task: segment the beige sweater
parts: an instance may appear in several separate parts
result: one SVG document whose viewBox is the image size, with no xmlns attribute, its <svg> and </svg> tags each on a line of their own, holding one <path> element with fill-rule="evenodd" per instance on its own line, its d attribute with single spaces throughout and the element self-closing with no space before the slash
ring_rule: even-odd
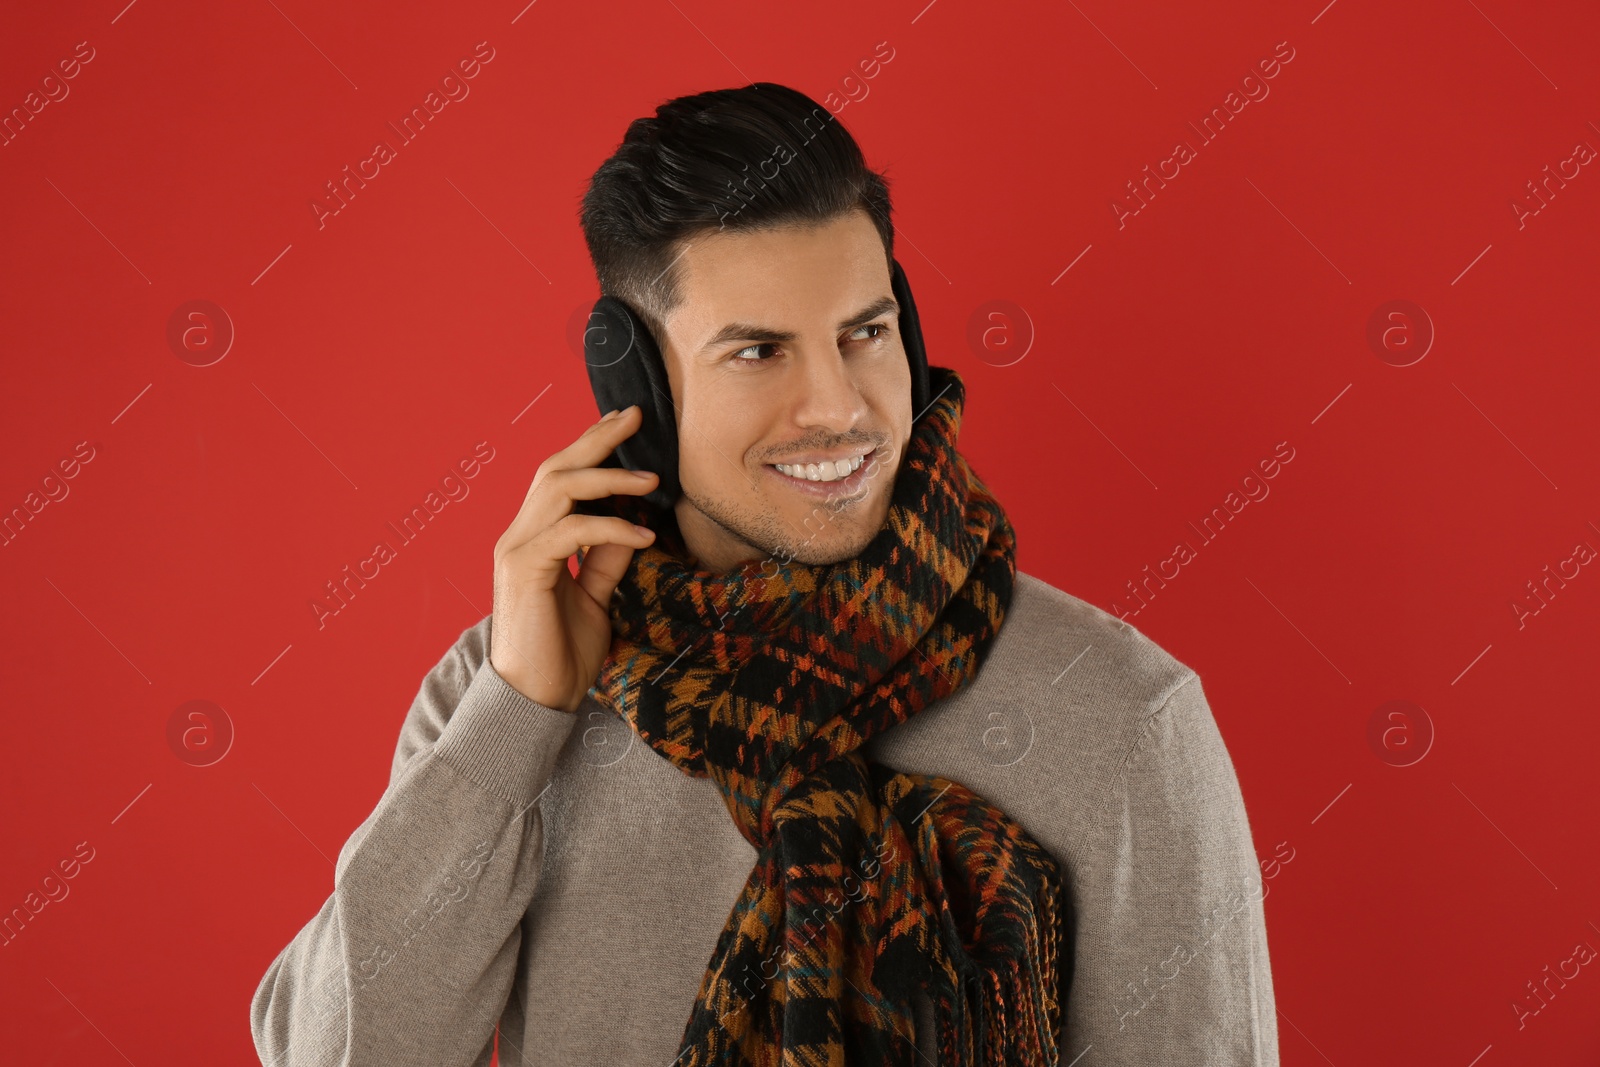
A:
<svg viewBox="0 0 1600 1067">
<path fill-rule="evenodd" d="M 425 678 L 402 724 L 388 788 L 339 853 L 332 895 L 269 965 L 250 1006 L 255 1048 L 268 1067 L 489 1065 L 498 1023 L 500 1064 L 670 1065 L 718 935 L 754 863 L 755 851 L 736 830 L 713 782 L 687 776 L 642 744 L 618 717 L 589 700 L 574 715 L 531 702 L 487 665 L 490 617 L 470 626 Z M 897 769 L 951 777 L 1001 806 L 1062 863 L 1075 913 L 1072 972 L 1060 1063 L 1074 1067 L 1277 1067 L 1277 1027 L 1257 857 L 1235 771 L 1196 674 L 1127 623 L 1021 572 L 1011 608 L 985 666 L 970 686 L 866 744 L 867 756 Z M 928 1003 L 913 1003 L 924 1063 L 936 1064 Z"/>
</svg>

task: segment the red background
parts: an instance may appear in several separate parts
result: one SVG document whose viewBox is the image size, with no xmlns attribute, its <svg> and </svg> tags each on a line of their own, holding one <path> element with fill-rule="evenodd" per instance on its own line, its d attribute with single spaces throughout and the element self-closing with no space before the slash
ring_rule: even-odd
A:
<svg viewBox="0 0 1600 1067">
<path fill-rule="evenodd" d="M 32 1063 L 252 1063 L 248 1002 L 268 963 L 332 891 L 332 858 L 383 792 L 400 722 L 423 674 L 490 605 L 492 549 L 540 463 L 596 415 L 570 329 L 598 292 L 575 218 L 584 183 L 634 119 L 674 95 L 773 79 L 825 99 L 894 184 L 899 256 L 918 296 L 932 362 L 958 368 L 970 386 L 963 447 L 1017 524 L 1021 568 L 1108 610 L 1182 538 L 1198 553 L 1130 622 L 1199 671 L 1236 764 L 1261 857 L 1285 841 L 1295 858 L 1273 872 L 1266 906 L 1284 1064 L 1594 1064 L 1600 1049 L 1600 972 L 1592 963 L 1519 1027 L 1514 1002 L 1583 943 L 1600 948 L 1594 699 L 1600 577 L 1584 567 L 1520 625 L 1513 603 L 1579 545 L 1600 546 L 1594 347 L 1600 176 L 1590 164 L 1518 223 L 1529 182 L 1600 139 L 1599 16 L 1580 2 L 1112 4 L 839 3 L 768 10 L 727 2 L 354 4 L 110 2 L 9 12 L 0 51 L 0 107 L 9 113 L 83 40 L 95 56 L 1 151 L 5 387 L 0 402 L 0 510 L 16 508 L 85 440 L 94 457 L 0 552 L 6 629 L 0 909 L 9 913 L 83 840 L 95 856 L 0 955 L 6 1059 Z M 320 629 L 310 604 L 483 440 L 495 451 L 459 500 Z M 483 40 L 495 56 L 421 135 L 320 229 L 310 203 Z M 168 346 L 168 319 L 195 298 L 216 302 L 237 331 L 224 359 L 198 368 Z M 189 766 L 167 739 L 175 709 L 195 698 L 217 703 L 236 734 L 220 763 Z M 1191 529 L 1283 442 L 1295 455 L 1211 544 Z M 1191 130 L 1282 42 L 1294 55 L 1211 144 Z M 1111 205 L 1181 138 L 1198 154 L 1121 226 Z M 1412 300 L 1432 319 L 1433 341 L 1411 320 L 1374 349 L 1367 322 L 1388 300 Z M 1000 299 L 1017 307 L 987 348 L 967 340 L 980 307 Z M 1423 708 L 1374 746 L 1368 727 L 1392 699 Z M 884 40 L 895 55 L 865 80 L 857 67 Z"/>
</svg>

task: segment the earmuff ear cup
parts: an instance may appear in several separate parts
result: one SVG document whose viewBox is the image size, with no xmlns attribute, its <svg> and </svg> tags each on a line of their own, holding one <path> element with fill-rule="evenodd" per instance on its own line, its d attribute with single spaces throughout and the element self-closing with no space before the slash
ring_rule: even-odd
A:
<svg viewBox="0 0 1600 1067">
<path fill-rule="evenodd" d="M 594 304 L 584 336 L 584 347 L 588 376 L 600 414 L 638 404 L 643 414 L 641 428 L 625 440 L 601 465 L 654 472 L 659 476 L 658 486 L 643 498 L 655 506 L 670 510 L 681 493 L 678 475 L 678 441 L 675 415 L 664 360 L 646 325 L 623 301 L 604 295 Z"/>
<path fill-rule="evenodd" d="M 896 258 L 892 263 L 892 291 L 900 306 L 899 327 L 903 346 L 906 352 L 911 371 L 912 412 L 914 420 L 922 415 L 932 402 L 929 368 L 918 314 L 906 274 Z"/>
</svg>

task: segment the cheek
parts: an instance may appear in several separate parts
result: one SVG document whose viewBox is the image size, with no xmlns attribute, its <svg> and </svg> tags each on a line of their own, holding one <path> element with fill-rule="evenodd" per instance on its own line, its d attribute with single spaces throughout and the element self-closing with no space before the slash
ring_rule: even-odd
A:
<svg viewBox="0 0 1600 1067">
<path fill-rule="evenodd" d="M 875 366 L 872 384 L 874 406 L 882 418 L 898 434 L 909 435 L 910 422 L 916 413 L 911 410 L 911 368 L 903 346 L 897 344 L 890 350 L 885 351 L 883 360 Z"/>
<path fill-rule="evenodd" d="M 715 394 L 703 389 L 698 396 L 693 394 L 678 413 L 679 460 L 680 478 L 685 484 L 711 494 L 726 493 L 749 488 L 747 473 L 757 463 L 749 456 L 750 450 L 762 443 L 765 424 L 761 414 L 747 398 Z"/>
</svg>

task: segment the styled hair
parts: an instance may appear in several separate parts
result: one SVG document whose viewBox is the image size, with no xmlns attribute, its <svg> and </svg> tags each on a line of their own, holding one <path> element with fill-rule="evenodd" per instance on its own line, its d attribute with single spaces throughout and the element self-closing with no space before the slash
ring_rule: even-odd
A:
<svg viewBox="0 0 1600 1067">
<path fill-rule="evenodd" d="M 893 261 L 893 228 L 887 179 L 868 168 L 857 143 L 833 114 L 803 93 L 777 83 L 759 82 L 738 88 L 714 90 L 673 99 L 657 107 L 655 116 L 632 120 L 619 147 L 594 173 L 581 203 L 580 222 L 602 293 L 620 299 L 638 313 L 660 344 L 665 344 L 664 321 L 682 300 L 680 242 L 710 231 L 757 231 L 789 225 L 823 225 L 856 208 L 865 209 L 883 240 L 887 261 Z"/>
</svg>

